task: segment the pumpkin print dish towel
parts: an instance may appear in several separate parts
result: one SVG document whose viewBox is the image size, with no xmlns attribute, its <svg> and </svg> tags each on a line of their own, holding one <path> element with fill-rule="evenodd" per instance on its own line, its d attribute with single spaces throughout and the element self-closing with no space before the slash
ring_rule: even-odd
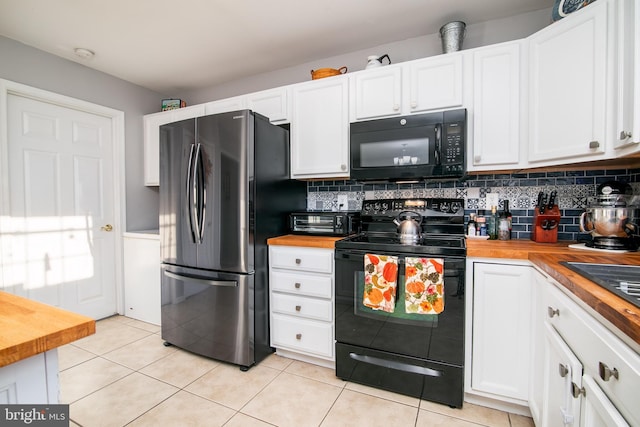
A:
<svg viewBox="0 0 640 427">
<path fill-rule="evenodd" d="M 395 305 L 396 288 L 398 268 L 398 258 L 395 256 L 364 254 L 364 285 L 363 304 L 366 306 L 375 310 L 382 310 L 386 312 L 393 313 Z"/>
<path fill-rule="evenodd" d="M 407 313 L 430 314 L 440 314 L 444 309 L 444 302 L 443 259 L 433 258 L 424 258 L 406 257 L 405 262 L 405 309 Z"/>
</svg>

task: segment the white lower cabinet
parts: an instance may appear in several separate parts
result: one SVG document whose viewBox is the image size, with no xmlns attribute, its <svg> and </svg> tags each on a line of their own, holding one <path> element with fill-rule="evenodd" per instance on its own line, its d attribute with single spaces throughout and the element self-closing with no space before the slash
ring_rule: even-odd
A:
<svg viewBox="0 0 640 427">
<path fill-rule="evenodd" d="M 280 246 L 273 246 L 269 246 L 269 268 L 271 344 L 280 355 L 329 367 L 334 367 L 334 319 L 333 312 L 334 253 L 333 249 Z"/>
<path fill-rule="evenodd" d="M 497 262 L 481 259 L 468 258 L 467 263 L 467 356 L 465 378 L 465 391 L 470 394 L 526 407 L 528 403 L 530 354 L 531 304 L 531 279 L 532 267 L 526 262 L 507 262 L 503 260 Z"/>
<path fill-rule="evenodd" d="M 541 426 L 615 426 L 640 425 L 640 408 L 637 395 L 640 382 L 640 355 L 625 343 L 562 290 L 554 280 L 537 273 L 536 282 L 545 285 L 543 303 L 539 309 L 544 312 L 545 328 L 544 366 L 532 366 L 532 371 L 543 372 L 544 380 Z"/>
<path fill-rule="evenodd" d="M 158 234 L 144 233 L 126 233 L 123 238 L 124 276 L 125 316 L 160 326 L 161 317 L 160 286 L 160 242 Z"/>
<path fill-rule="evenodd" d="M 56 348 L 46 352 L 38 354 L 0 368 L 0 405 L 21 404 L 25 405 L 46 404 L 59 404 L 58 351 Z M 24 423 L 17 423 L 14 425 L 21 425 Z"/>
</svg>

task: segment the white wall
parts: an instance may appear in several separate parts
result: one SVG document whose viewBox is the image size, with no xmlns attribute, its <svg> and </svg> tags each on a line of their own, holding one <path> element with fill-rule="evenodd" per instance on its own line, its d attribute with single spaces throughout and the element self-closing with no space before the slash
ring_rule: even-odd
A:
<svg viewBox="0 0 640 427">
<path fill-rule="evenodd" d="M 399 41 L 377 46 L 343 55 L 326 58 L 284 69 L 240 79 L 217 86 L 196 90 L 181 94 L 181 98 L 187 101 L 188 105 L 196 104 L 271 88 L 311 80 L 310 70 L 327 67 L 336 69 L 346 65 L 349 72 L 362 70 L 365 66 L 367 56 L 389 54 L 392 62 L 397 63 L 442 54 L 441 41 L 438 33 L 425 36 Z M 469 26 L 462 47 L 466 49 L 513 40 L 524 38 L 549 25 L 551 21 L 551 9 L 544 9 L 503 19 L 489 21 Z"/>
<path fill-rule="evenodd" d="M 126 200 L 127 230 L 158 228 L 158 194 L 157 189 L 145 187 L 143 183 L 143 134 L 142 115 L 160 111 L 162 95 L 74 62 L 63 59 L 4 37 L 0 37 L 0 78 L 83 100 L 125 112 Z"/>
</svg>

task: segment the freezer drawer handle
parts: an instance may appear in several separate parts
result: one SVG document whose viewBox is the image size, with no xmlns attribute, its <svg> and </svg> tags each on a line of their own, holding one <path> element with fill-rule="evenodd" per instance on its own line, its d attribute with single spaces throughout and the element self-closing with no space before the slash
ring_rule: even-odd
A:
<svg viewBox="0 0 640 427">
<path fill-rule="evenodd" d="M 202 284 L 214 286 L 231 287 L 238 287 L 238 281 L 214 280 L 204 279 L 188 275 L 183 275 L 179 274 L 169 271 L 164 271 L 165 275 L 174 279 L 180 280 L 184 280 L 186 279 L 197 282 Z"/>
<path fill-rule="evenodd" d="M 385 360 L 377 357 L 361 355 L 351 352 L 349 355 L 351 359 L 362 362 L 387 368 L 389 368 L 417 374 L 435 377 L 439 377 L 443 375 L 443 372 L 424 367 L 389 360 Z"/>
</svg>

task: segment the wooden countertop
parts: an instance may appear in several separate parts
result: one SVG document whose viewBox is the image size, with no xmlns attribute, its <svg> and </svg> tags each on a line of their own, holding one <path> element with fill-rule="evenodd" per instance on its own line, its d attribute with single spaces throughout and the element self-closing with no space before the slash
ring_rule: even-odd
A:
<svg viewBox="0 0 640 427">
<path fill-rule="evenodd" d="M 609 264 L 640 265 L 640 253 L 626 254 L 628 253 L 613 254 L 593 252 L 585 253 L 566 252 L 562 253 L 531 253 L 528 260 L 542 270 L 629 337 L 640 345 L 640 309 L 597 284 L 579 275 L 560 263 L 564 261 Z"/>
<path fill-rule="evenodd" d="M 335 249 L 335 242 L 342 239 L 343 237 L 316 236 L 304 235 L 285 235 L 282 236 L 271 238 L 267 240 L 267 245 L 297 246 L 303 247 Z"/>
<path fill-rule="evenodd" d="M 640 265 L 640 252 L 630 253 L 609 253 L 569 248 L 573 241 L 566 241 L 555 243 L 537 243 L 530 240 L 511 240 L 507 241 L 491 240 L 467 239 L 467 257 L 526 260 L 535 265 L 554 279 L 629 337 L 640 345 L 640 310 L 630 303 L 560 264 L 561 261 Z M 328 248 L 333 249 L 335 241 L 340 240 L 340 237 L 327 237 L 292 235 L 286 235 L 267 240 L 269 245 L 280 245 Z"/>
<path fill-rule="evenodd" d="M 571 249 L 567 246 L 576 242 L 570 241 L 555 243 L 537 243 L 530 240 L 509 240 L 505 241 L 499 240 L 489 240 L 467 239 L 467 257 L 482 257 L 491 258 L 514 259 L 527 260 L 530 253 L 541 253 L 575 251 L 586 252 L 578 249 Z"/>
<path fill-rule="evenodd" d="M 0 291 L 0 367 L 22 360 L 40 353 L 45 352 L 95 333 L 95 321 L 91 318 L 4 292 Z"/>
</svg>

